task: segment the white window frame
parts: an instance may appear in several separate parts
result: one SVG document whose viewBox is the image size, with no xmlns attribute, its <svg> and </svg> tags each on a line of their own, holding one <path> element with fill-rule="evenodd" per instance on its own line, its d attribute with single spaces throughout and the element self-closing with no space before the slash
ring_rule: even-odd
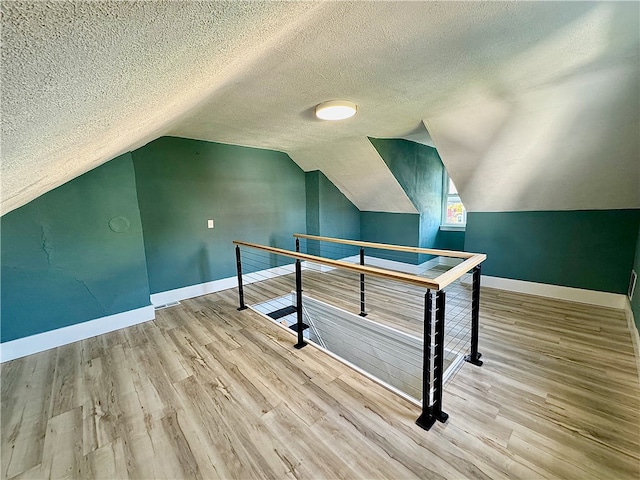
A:
<svg viewBox="0 0 640 480">
<path fill-rule="evenodd" d="M 443 171 L 443 187 L 442 206 L 441 221 L 440 230 L 447 231 L 465 231 L 466 227 L 466 219 L 467 213 L 465 208 L 464 212 L 465 224 L 454 224 L 446 223 L 447 217 L 447 211 L 448 199 L 451 197 L 457 197 L 457 199 L 460 199 L 459 194 L 449 194 L 449 176 L 445 169 Z"/>
</svg>

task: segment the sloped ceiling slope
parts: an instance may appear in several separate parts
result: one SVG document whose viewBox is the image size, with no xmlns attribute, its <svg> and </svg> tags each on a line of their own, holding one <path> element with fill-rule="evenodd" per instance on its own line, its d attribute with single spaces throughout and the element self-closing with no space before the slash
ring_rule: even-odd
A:
<svg viewBox="0 0 640 480">
<path fill-rule="evenodd" d="M 409 138 L 435 145 L 470 211 L 640 208 L 640 43 L 638 3 L 520 2 L 118 2 L 109 3 L 67 2 L 2 3 L 2 213 L 9 211 L 113 157 L 165 134 L 286 151 L 304 170 L 320 169 L 360 210 L 415 212 L 415 208 L 366 137 Z M 357 116 L 342 122 L 324 122 L 314 119 L 313 107 L 324 100 L 349 98 L 360 106 Z"/>
<path fill-rule="evenodd" d="M 564 18 L 553 30 L 547 31 L 518 54 L 498 62 L 493 58 L 488 58 L 488 66 L 495 70 L 491 76 L 466 86 L 445 108 L 431 111 L 424 124 L 436 141 L 438 150 L 468 209 L 474 211 L 610 209 L 640 208 L 640 10 L 640 3 L 628 4 L 605 3 L 588 5 L 584 12 Z"/>
</svg>

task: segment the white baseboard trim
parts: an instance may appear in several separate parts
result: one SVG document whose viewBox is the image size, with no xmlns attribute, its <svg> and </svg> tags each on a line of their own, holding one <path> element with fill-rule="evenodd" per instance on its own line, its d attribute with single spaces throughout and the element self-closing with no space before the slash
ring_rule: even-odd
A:
<svg viewBox="0 0 640 480">
<path fill-rule="evenodd" d="M 157 293 L 151 295 L 151 304 L 157 308 L 175 302 L 237 287 L 237 276 L 217 280 Z M 413 274 L 418 274 L 438 264 L 453 266 L 461 261 L 457 258 L 437 257 L 419 265 L 410 264 L 368 256 L 365 261 L 367 265 L 395 270 Z M 282 275 L 295 273 L 295 264 L 272 268 L 243 275 L 243 284 L 245 285 Z M 336 268 L 311 262 L 303 261 L 301 265 L 303 270 L 312 270 L 326 273 Z M 355 255 L 338 259 L 342 261 L 359 264 L 359 256 Z"/>
<path fill-rule="evenodd" d="M 433 267 L 439 265 L 455 266 L 461 262 L 460 259 L 445 257 L 436 257 L 420 264 L 411 264 L 398 261 L 389 260 L 371 256 L 367 256 L 365 259 L 365 265 L 399 271 L 411 274 L 421 274 Z M 352 256 L 341 259 L 341 260 L 353 263 L 359 263 L 359 256 Z"/>
<path fill-rule="evenodd" d="M 5 362 L 85 339 L 155 319 L 155 312 L 152 305 L 144 307 L 88 321 L 10 341 L 0 344 L 0 362 Z"/>
<path fill-rule="evenodd" d="M 421 265 L 415 264 L 411 264 L 403 262 L 379 258 L 378 257 L 366 256 L 365 259 L 365 265 L 370 266 L 404 272 L 411 274 L 416 274 L 419 272 Z M 355 261 L 359 263 L 359 259 Z"/>
<path fill-rule="evenodd" d="M 625 307 L 624 309 L 627 322 L 633 345 L 636 362 L 636 367 L 639 381 L 640 383 L 640 335 L 638 329 L 634 320 L 634 316 L 629 299 L 625 296 Z"/>
<path fill-rule="evenodd" d="M 167 304 L 224 290 L 237 287 L 237 277 L 230 277 L 222 279 L 203 283 L 166 291 L 153 294 L 150 297 L 152 305 L 157 308 Z"/>
<path fill-rule="evenodd" d="M 625 303 L 627 299 L 626 295 L 561 286 L 518 280 L 496 277 L 481 275 L 481 286 L 520 293 L 535 295 L 605 307 L 614 308 L 621 310 L 625 308 Z"/>
<path fill-rule="evenodd" d="M 238 285 L 237 276 L 234 276 L 221 279 L 153 294 L 150 296 L 152 305 L 157 308 L 166 304 L 200 296 L 232 288 L 236 288 Z M 247 285 L 253 283 L 278 276 L 295 273 L 295 264 L 272 268 L 252 273 L 243 274 L 243 285 Z"/>
<path fill-rule="evenodd" d="M 389 269 L 409 273 L 417 273 L 422 265 L 417 265 L 374 257 L 370 256 L 366 256 L 365 261 L 365 265 L 370 266 Z M 311 262 L 303 261 L 303 268 L 318 271 L 324 273 L 337 269 L 334 267 L 318 264 Z M 352 255 L 354 256 L 345 257 L 337 259 L 337 260 L 353 264 L 359 264 L 360 260 L 359 255 Z"/>
<path fill-rule="evenodd" d="M 0 363 L 71 343 L 154 319 L 155 315 L 155 308 L 171 303 L 228 289 L 237 287 L 237 276 L 222 279 L 154 294 L 150 296 L 152 305 L 129 311 L 88 321 L 0 344 Z M 295 272 L 295 265 L 281 266 L 243 275 L 243 281 L 244 285 Z"/>
<path fill-rule="evenodd" d="M 309 270 L 324 273 L 331 271 L 337 268 L 307 261 L 302 261 L 301 264 L 302 270 Z M 359 261 L 358 257 L 346 257 L 337 260 L 341 261 L 345 261 L 351 263 L 358 263 Z M 352 259 L 355 258 L 355 260 Z"/>
</svg>

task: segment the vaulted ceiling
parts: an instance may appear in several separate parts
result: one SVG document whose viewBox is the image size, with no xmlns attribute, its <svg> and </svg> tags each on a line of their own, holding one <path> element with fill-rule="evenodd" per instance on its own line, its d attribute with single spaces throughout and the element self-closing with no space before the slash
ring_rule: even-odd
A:
<svg viewBox="0 0 640 480">
<path fill-rule="evenodd" d="M 2 2 L 2 103 L 1 212 L 7 212 L 122 153 L 130 151 L 164 134 L 285 151 L 303 170 L 322 170 L 361 211 L 415 212 L 414 207 L 367 138 L 408 138 L 436 146 L 469 211 L 640 208 L 640 5 L 636 2 L 181 2 Z M 331 99 L 347 99 L 359 104 L 358 115 L 342 122 L 324 122 L 313 118 L 314 105 Z"/>
</svg>

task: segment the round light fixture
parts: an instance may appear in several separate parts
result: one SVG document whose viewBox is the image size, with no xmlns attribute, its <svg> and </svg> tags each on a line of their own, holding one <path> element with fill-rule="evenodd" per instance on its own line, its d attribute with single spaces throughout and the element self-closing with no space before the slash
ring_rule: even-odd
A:
<svg viewBox="0 0 640 480">
<path fill-rule="evenodd" d="M 329 101 L 317 105 L 315 111 L 317 117 L 324 120 L 341 120 L 349 118 L 356 114 L 357 110 L 356 104 L 348 101 Z"/>
</svg>

